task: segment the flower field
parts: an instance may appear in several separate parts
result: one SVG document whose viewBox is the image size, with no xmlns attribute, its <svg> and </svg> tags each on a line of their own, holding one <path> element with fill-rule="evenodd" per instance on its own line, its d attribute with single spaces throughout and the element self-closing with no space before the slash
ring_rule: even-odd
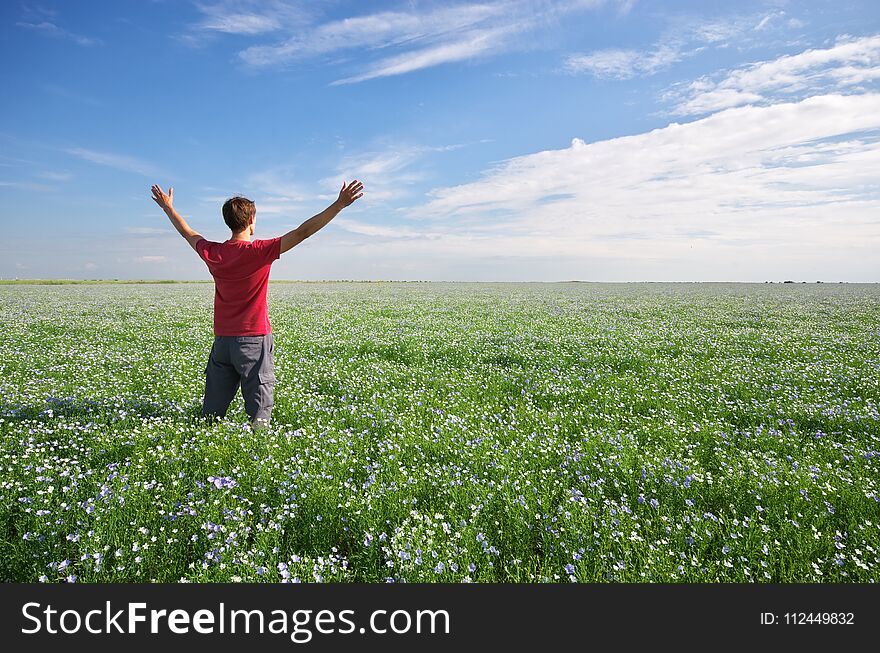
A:
<svg viewBox="0 0 880 653">
<path fill-rule="evenodd" d="M 272 428 L 251 433 L 239 395 L 226 421 L 211 425 L 198 418 L 210 345 L 213 287 L 209 284 L 0 286 L 0 439 L 0 579 L 24 582 L 258 582 L 866 582 L 880 577 L 880 285 L 820 284 L 556 284 L 274 283 L 269 291 L 277 381 Z"/>
</svg>

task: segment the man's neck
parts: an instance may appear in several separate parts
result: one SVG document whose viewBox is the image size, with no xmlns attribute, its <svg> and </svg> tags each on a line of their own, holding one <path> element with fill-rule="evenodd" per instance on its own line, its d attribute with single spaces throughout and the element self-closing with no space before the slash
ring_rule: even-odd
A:
<svg viewBox="0 0 880 653">
<path fill-rule="evenodd" d="M 248 232 L 241 232 L 243 233 L 233 234 L 229 240 L 232 242 L 241 241 L 247 242 L 251 242 L 251 234 Z"/>
</svg>

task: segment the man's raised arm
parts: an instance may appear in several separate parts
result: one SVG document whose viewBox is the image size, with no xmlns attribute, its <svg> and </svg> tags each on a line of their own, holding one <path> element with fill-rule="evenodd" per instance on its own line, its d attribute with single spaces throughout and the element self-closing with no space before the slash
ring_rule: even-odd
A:
<svg viewBox="0 0 880 653">
<path fill-rule="evenodd" d="M 363 184 L 356 180 L 347 186 L 344 181 L 337 200 L 326 209 L 305 221 L 301 225 L 282 236 L 281 243 L 281 253 L 284 253 L 318 231 L 325 226 L 343 209 L 351 204 L 356 200 L 363 196 Z"/>
<path fill-rule="evenodd" d="M 169 188 L 168 194 L 165 194 L 158 185 L 152 185 L 152 197 L 157 204 L 163 209 L 180 235 L 184 237 L 195 251 L 196 243 L 203 237 L 199 233 L 190 228 L 186 221 L 180 216 L 172 206 L 173 198 L 173 188 Z"/>
</svg>

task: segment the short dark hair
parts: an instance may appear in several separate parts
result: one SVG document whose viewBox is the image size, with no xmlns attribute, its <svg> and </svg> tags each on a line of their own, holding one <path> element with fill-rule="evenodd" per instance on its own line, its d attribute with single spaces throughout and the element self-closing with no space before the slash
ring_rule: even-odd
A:
<svg viewBox="0 0 880 653">
<path fill-rule="evenodd" d="M 239 196 L 235 196 L 226 201 L 222 208 L 222 214 L 225 222 L 233 233 L 238 233 L 246 229 L 251 220 L 255 216 L 256 210 L 255 205 L 253 201 L 244 197 Z"/>
</svg>

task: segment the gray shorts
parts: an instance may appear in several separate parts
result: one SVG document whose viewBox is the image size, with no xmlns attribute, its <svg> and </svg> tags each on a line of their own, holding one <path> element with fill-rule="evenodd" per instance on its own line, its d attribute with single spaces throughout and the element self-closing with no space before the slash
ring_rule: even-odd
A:
<svg viewBox="0 0 880 653">
<path fill-rule="evenodd" d="M 273 359 L 274 347 L 273 334 L 255 336 L 216 336 L 206 368 L 206 381 L 202 415 L 223 418 L 240 386 L 248 416 L 255 425 L 269 423 L 274 402 L 274 386 L 276 382 Z"/>
</svg>

